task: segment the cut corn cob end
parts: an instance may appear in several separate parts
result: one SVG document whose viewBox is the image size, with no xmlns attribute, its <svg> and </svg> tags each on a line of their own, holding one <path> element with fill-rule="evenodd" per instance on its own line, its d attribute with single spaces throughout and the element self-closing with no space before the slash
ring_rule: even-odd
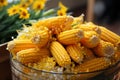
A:
<svg viewBox="0 0 120 80">
<path fill-rule="evenodd" d="M 14 41 L 9 41 L 11 42 L 8 42 L 7 47 L 7 51 L 8 49 L 11 53 L 12 51 L 11 50 L 13 49 L 15 45 Z"/>
<path fill-rule="evenodd" d="M 110 57 L 114 54 L 115 50 L 113 49 L 115 49 L 113 44 L 112 43 L 101 40 L 99 44 L 94 48 L 95 54 L 101 57 Z"/>
<path fill-rule="evenodd" d="M 94 31 L 84 31 L 85 37 L 81 39 L 81 41 L 80 42 L 85 46 L 88 48 L 92 48 L 97 46 L 100 41 L 99 35 Z"/>
<path fill-rule="evenodd" d="M 6 50 L 7 49 L 10 53 L 11 55 L 12 53 L 13 59 L 16 59 L 16 53 L 19 52 L 15 50 L 15 45 L 14 41 L 9 41 L 11 42 L 8 42 Z"/>
<path fill-rule="evenodd" d="M 15 54 L 21 50 L 27 49 L 30 48 L 34 48 L 38 46 L 34 44 L 29 40 L 20 40 L 14 39 L 14 40 L 9 42 L 7 46 L 7 50 L 9 50 L 13 55 L 17 55 Z"/>
<path fill-rule="evenodd" d="M 46 31 L 39 31 L 39 32 L 34 34 L 31 39 L 32 42 L 40 47 L 42 47 L 46 46 L 48 42 L 50 39 L 51 34 L 50 34 L 48 30 Z"/>
<path fill-rule="evenodd" d="M 93 24 L 95 23 L 89 22 L 87 23 L 86 24 L 86 25 L 98 34 L 99 34 L 100 36 L 101 32 L 100 26 Z"/>
</svg>

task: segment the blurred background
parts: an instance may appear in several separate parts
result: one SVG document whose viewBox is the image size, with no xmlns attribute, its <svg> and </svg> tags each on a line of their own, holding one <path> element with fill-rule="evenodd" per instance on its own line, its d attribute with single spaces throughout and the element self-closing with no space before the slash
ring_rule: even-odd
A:
<svg viewBox="0 0 120 80">
<path fill-rule="evenodd" d="M 94 8 L 93 12 L 94 11 L 93 13 L 94 17 L 93 21 L 98 24 L 101 25 L 102 25 L 109 28 L 111 30 L 120 35 L 120 9 L 119 11 L 120 7 L 120 3 L 119 0 L 94 0 L 95 3 L 94 4 L 93 10 Z"/>
<path fill-rule="evenodd" d="M 75 16 L 80 16 L 82 13 L 85 14 L 85 20 L 87 21 L 91 21 L 99 25 L 104 26 L 108 28 L 114 32 L 120 35 L 120 9 L 119 11 L 120 7 L 120 3 L 119 0 L 49 0 L 47 3 L 47 8 L 49 8 L 47 9 L 52 8 L 58 5 L 58 2 L 60 1 L 66 6 L 70 9 L 69 10 L 68 12 L 72 12 L 72 15 Z"/>
<path fill-rule="evenodd" d="M 106 27 L 116 33 L 120 35 L 120 2 L 117 0 L 49 0 L 46 5 L 46 9 L 48 9 L 53 8 L 57 6 L 59 1 L 60 1 L 66 6 L 70 9 L 67 11 L 71 13 L 71 15 L 76 16 L 80 16 L 82 13 L 85 14 L 85 20 L 87 21 L 91 21 L 95 23 L 96 24 Z M 5 51 L 6 46 L 2 46 L 1 44 L 0 48 L 0 52 L 4 54 L 0 54 L 0 80 L 11 80 L 11 76 L 9 57 L 9 53 L 7 52 L 2 52 Z M 8 0 L 11 1 L 13 0 Z M 4 58 L 2 57 L 5 56 Z M 1 1 L 3 0 L 0 0 Z"/>
<path fill-rule="evenodd" d="M 101 25 L 107 27 L 111 30 L 117 33 L 118 34 L 120 34 L 120 12 L 119 7 L 120 9 L 120 4 L 119 0 L 51 0 L 47 0 L 46 7 L 46 9 L 49 9 L 57 7 L 59 2 L 60 1 L 66 6 L 67 6 L 69 10 L 67 11 L 70 12 L 71 12 L 73 16 L 80 16 L 82 13 L 85 14 L 85 20 L 94 22 L 95 23 L 99 25 Z M 14 0 L 9 0 L 9 2 L 13 1 Z"/>
</svg>

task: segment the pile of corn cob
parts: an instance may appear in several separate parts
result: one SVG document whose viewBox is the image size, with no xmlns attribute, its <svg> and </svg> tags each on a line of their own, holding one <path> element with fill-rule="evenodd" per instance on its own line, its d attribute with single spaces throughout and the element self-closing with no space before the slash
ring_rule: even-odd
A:
<svg viewBox="0 0 120 80">
<path fill-rule="evenodd" d="M 120 36 L 111 31 L 104 27 L 96 25 L 91 22 L 84 22 L 83 17 L 83 15 L 82 15 L 78 17 L 66 16 L 59 16 L 46 19 L 40 20 L 37 22 L 32 24 L 32 26 L 27 27 L 29 26 L 23 25 L 23 30 L 18 30 L 18 36 L 14 39 L 8 43 L 7 48 L 12 55 L 13 55 L 13 59 L 17 60 L 23 64 L 36 69 L 41 70 L 46 70 L 50 71 L 55 69 L 57 67 L 69 69 L 68 71 L 77 72 L 89 72 L 104 69 L 109 67 L 114 63 L 112 62 L 116 62 L 120 60 Z"/>
</svg>

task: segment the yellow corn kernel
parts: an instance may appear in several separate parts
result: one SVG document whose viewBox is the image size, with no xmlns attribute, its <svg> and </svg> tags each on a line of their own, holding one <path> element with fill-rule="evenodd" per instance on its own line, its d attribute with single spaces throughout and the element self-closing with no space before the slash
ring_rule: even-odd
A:
<svg viewBox="0 0 120 80">
<path fill-rule="evenodd" d="M 94 31 L 84 31 L 84 33 L 85 37 L 81 39 L 81 43 L 88 48 L 92 48 L 97 46 L 100 41 L 99 35 Z"/>
<path fill-rule="evenodd" d="M 46 57 L 44 58 L 39 61 L 35 63 L 29 63 L 28 66 L 31 67 L 32 67 L 38 70 L 45 70 L 49 71 L 54 69 L 56 65 L 55 59 L 52 57 Z"/>
<path fill-rule="evenodd" d="M 119 61 L 120 61 L 120 49 L 117 47 L 115 47 L 115 52 L 113 56 L 112 57 L 115 61 L 115 63 Z"/>
<path fill-rule="evenodd" d="M 84 20 L 84 14 L 82 14 L 78 17 L 74 17 L 74 22 L 73 20 L 72 26 L 79 25 L 77 24 L 82 24 Z"/>
<path fill-rule="evenodd" d="M 48 48 L 44 47 L 40 48 L 39 49 L 39 53 L 43 56 L 51 56 L 51 54 Z"/>
<path fill-rule="evenodd" d="M 88 22 L 88 23 L 76 25 L 76 26 L 72 28 L 78 28 L 83 30 L 84 31 L 94 31 L 99 34 L 101 34 L 101 30 L 98 25 L 93 24 L 92 22 Z"/>
<path fill-rule="evenodd" d="M 70 29 L 71 29 L 71 25 L 73 21 L 73 17 L 71 16 L 56 16 L 58 17 L 53 17 L 46 19 L 41 20 L 39 21 L 35 24 L 34 25 L 39 27 L 40 26 L 45 26 L 48 27 L 51 31 L 52 29 L 53 34 L 58 34 L 62 31 L 64 31 Z"/>
<path fill-rule="evenodd" d="M 28 49 L 22 50 L 18 52 L 17 51 L 16 59 L 22 63 L 25 64 L 39 61 L 40 60 L 45 57 L 49 56 L 49 52 L 45 49 L 42 50 L 41 48 L 40 50 L 37 48 L 30 48 Z"/>
<path fill-rule="evenodd" d="M 18 34 L 17 39 L 21 39 L 19 40 L 24 39 L 30 39 L 34 36 L 43 32 L 47 33 L 48 32 L 48 28 L 43 26 L 35 27 L 37 26 L 31 26 L 27 27 L 26 25 L 23 25 L 23 29 L 21 30 L 16 31 L 18 32 Z"/>
<path fill-rule="evenodd" d="M 120 61 L 120 51 L 116 51 L 114 55 L 113 56 L 114 61 L 115 59 L 115 63 L 119 61 Z"/>
<path fill-rule="evenodd" d="M 95 58 L 81 64 L 75 67 L 74 71 L 77 72 L 90 72 L 104 69 L 108 68 L 111 64 L 111 61 L 109 59 L 102 57 L 100 58 Z"/>
<path fill-rule="evenodd" d="M 101 31 L 101 36 L 100 36 L 102 40 L 103 40 L 113 43 L 115 45 L 117 45 L 120 40 L 120 36 L 115 33 L 104 27 L 100 27 L 100 28 L 102 32 Z"/>
<path fill-rule="evenodd" d="M 17 39 L 14 40 L 9 42 L 7 46 L 7 49 L 14 55 L 16 55 L 16 53 L 22 50 L 32 48 L 34 48 L 38 46 L 34 44 L 29 40 L 15 40 Z"/>
<path fill-rule="evenodd" d="M 94 54 L 91 49 L 88 48 L 84 46 L 82 48 L 82 52 L 84 55 L 84 61 L 86 61 L 96 58 Z"/>
<path fill-rule="evenodd" d="M 120 40 L 116 45 L 117 48 L 120 52 Z"/>
<path fill-rule="evenodd" d="M 119 41 L 116 46 L 119 51 L 120 51 L 120 41 Z"/>
<path fill-rule="evenodd" d="M 71 64 L 71 60 L 70 57 L 65 49 L 59 42 L 55 41 L 53 41 L 50 46 L 50 50 L 57 63 L 61 66 L 64 67 Z"/>
<path fill-rule="evenodd" d="M 79 42 L 80 42 L 80 41 L 84 36 L 84 32 L 80 29 L 71 29 L 73 30 L 69 30 L 61 32 L 58 36 L 59 37 L 57 37 L 59 42 L 61 42 L 61 43 L 66 45 L 71 44 L 75 44 Z"/>
<path fill-rule="evenodd" d="M 30 35 L 32 35 L 31 41 L 32 39 L 32 42 L 38 46 L 38 47 L 42 47 L 46 46 L 48 42 L 50 39 L 50 33 L 48 31 L 44 30 L 45 31 L 37 31 Z"/>
<path fill-rule="evenodd" d="M 114 45 L 112 43 L 101 40 L 99 44 L 93 49 L 96 55 L 102 57 L 110 57 L 114 54 L 115 50 L 114 49 Z"/>
<path fill-rule="evenodd" d="M 75 60 L 75 62 L 80 64 L 83 60 L 84 56 L 82 53 L 81 46 L 76 44 L 74 45 L 68 45 L 66 48 L 66 49 L 70 56 L 73 60 L 74 62 Z"/>
</svg>

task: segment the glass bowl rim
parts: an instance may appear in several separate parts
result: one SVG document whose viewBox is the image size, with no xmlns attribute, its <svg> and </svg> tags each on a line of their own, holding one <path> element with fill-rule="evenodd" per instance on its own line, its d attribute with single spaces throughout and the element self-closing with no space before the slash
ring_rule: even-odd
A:
<svg viewBox="0 0 120 80">
<path fill-rule="evenodd" d="M 21 71 L 14 66 L 12 60 L 13 62 L 13 60 L 21 65 L 26 68 L 28 68 L 37 72 L 41 72 L 46 73 L 54 74 L 67 75 L 76 75 L 83 74 L 87 74 L 92 73 L 90 74 L 98 72 L 103 72 L 115 67 L 116 66 L 120 63 L 120 61 L 118 61 L 113 65 L 112 65 L 107 68 L 94 71 L 88 72 L 58 72 L 52 71 L 40 70 L 27 66 L 23 64 L 17 60 L 12 58 L 12 55 L 10 55 L 11 65 L 17 70 L 27 75 L 29 75 Z"/>
</svg>

